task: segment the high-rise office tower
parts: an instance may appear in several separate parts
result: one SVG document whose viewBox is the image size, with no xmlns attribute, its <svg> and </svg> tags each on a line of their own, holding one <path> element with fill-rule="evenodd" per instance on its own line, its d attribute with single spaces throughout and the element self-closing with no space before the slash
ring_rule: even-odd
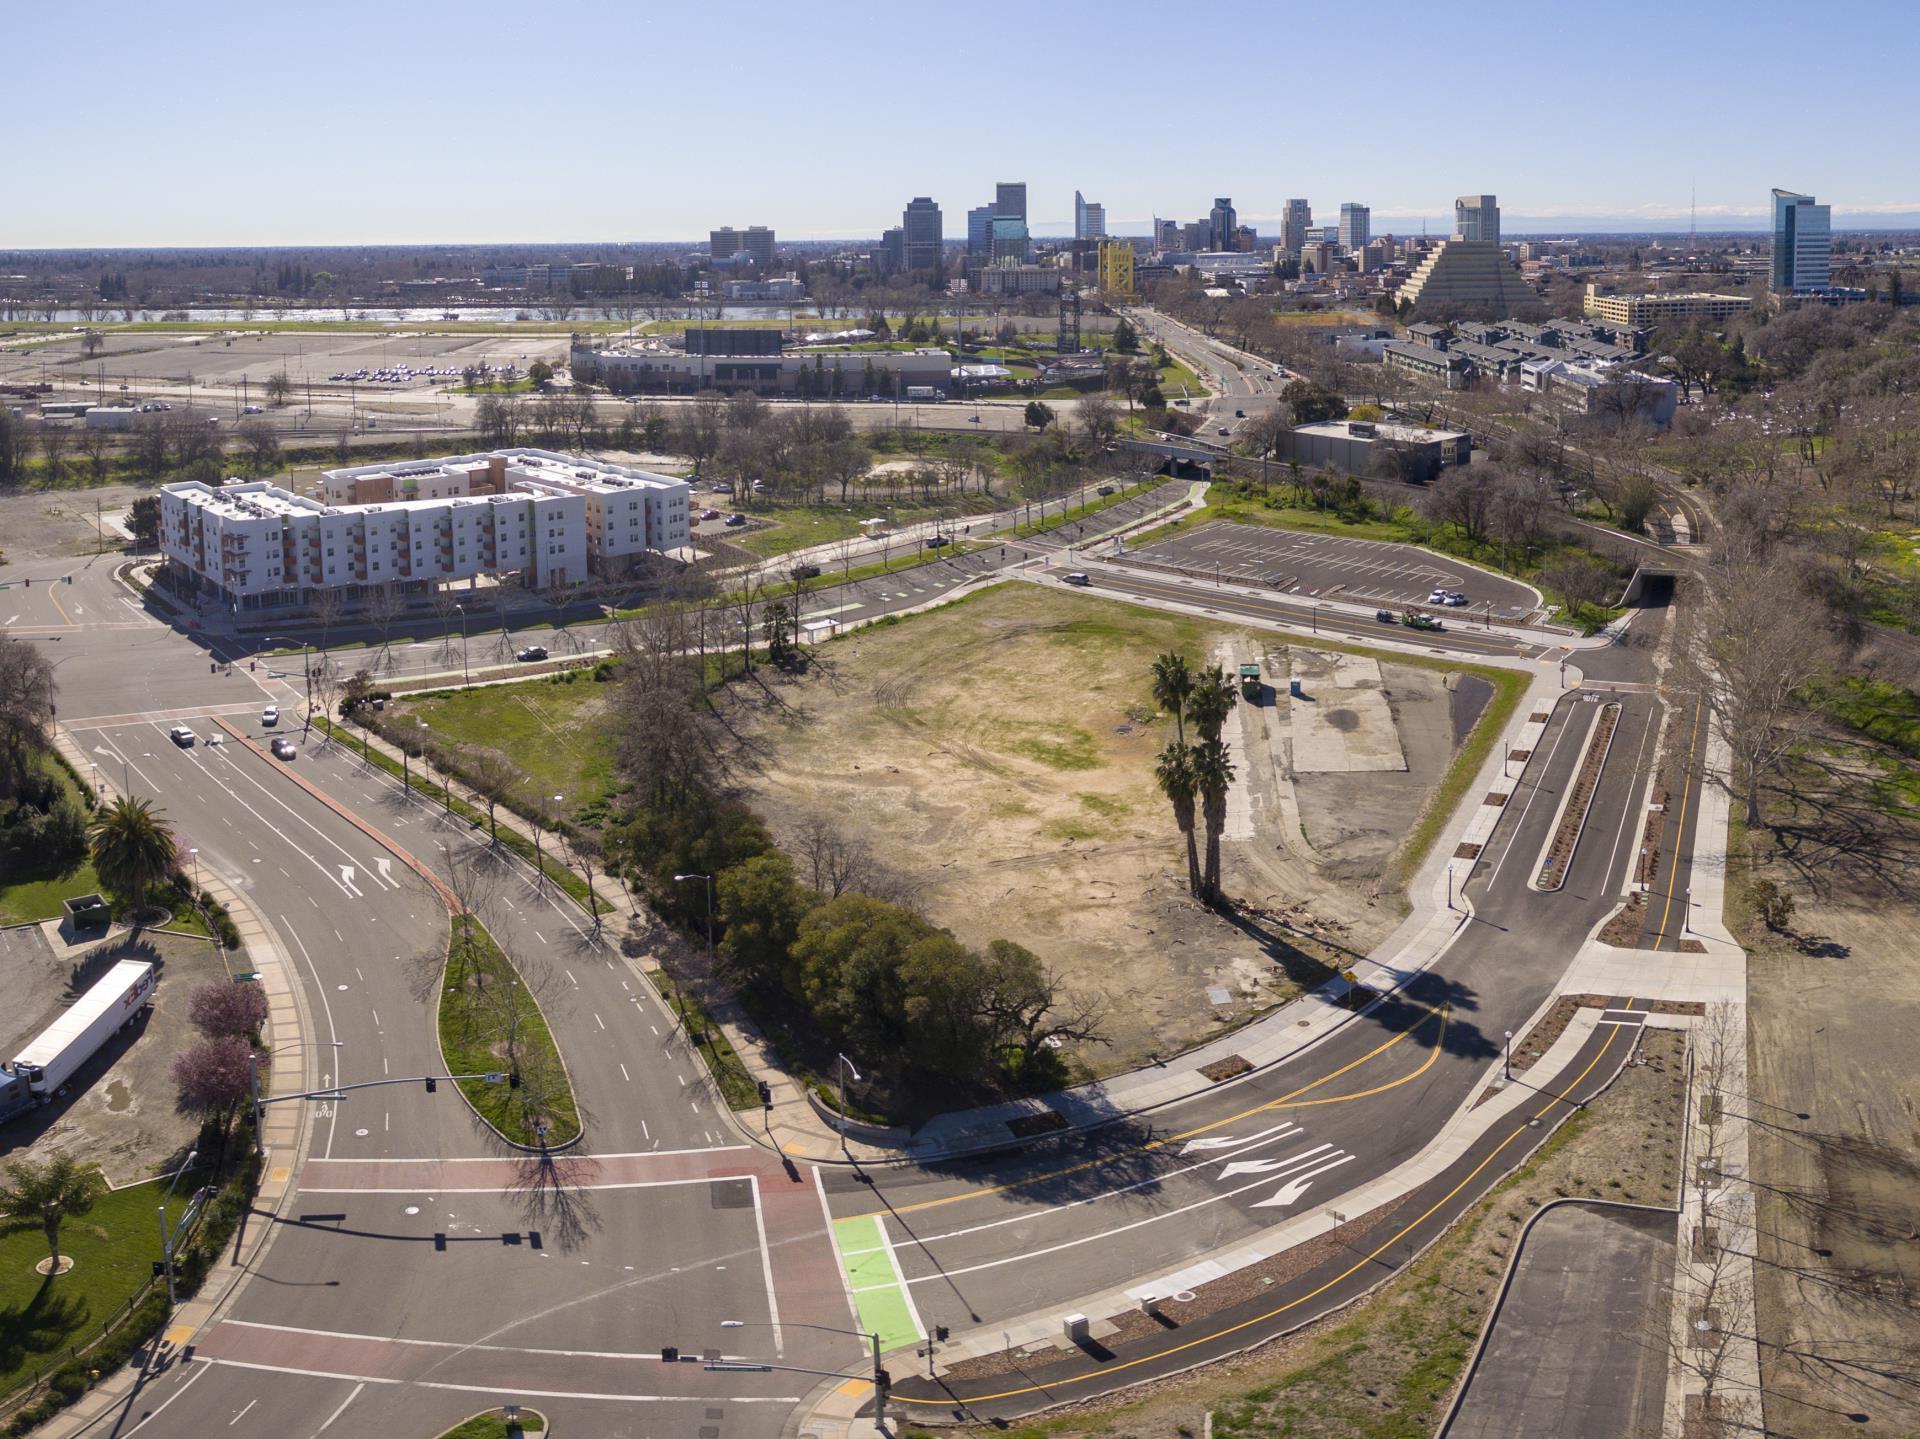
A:
<svg viewBox="0 0 1920 1439">
<path fill-rule="evenodd" d="M 993 208 L 990 204 L 972 208 L 967 211 L 967 253 L 970 261 L 983 262 L 991 258 L 993 239 Z"/>
<path fill-rule="evenodd" d="M 1179 249 L 1182 236 L 1182 228 L 1180 222 L 1173 220 L 1156 219 L 1154 221 L 1153 237 L 1155 249 L 1165 251 Z"/>
<path fill-rule="evenodd" d="M 1490 194 L 1461 196 L 1456 199 L 1454 235 L 1455 239 L 1496 244 L 1500 243 L 1500 222 L 1496 196 Z"/>
<path fill-rule="evenodd" d="M 1830 286 L 1831 237 L 1830 206 L 1816 203 L 1813 196 L 1777 189 L 1772 190 L 1773 212 L 1771 283 L 1774 292 L 1787 293 L 1823 290 Z"/>
<path fill-rule="evenodd" d="M 902 225 L 905 269 L 914 272 L 933 269 L 940 262 L 943 246 L 943 231 L 942 214 L 939 205 L 929 197 L 916 197 L 904 208 Z"/>
<path fill-rule="evenodd" d="M 1216 197 L 1208 218 L 1209 243 L 1208 248 L 1213 251 L 1231 251 L 1236 247 L 1237 217 L 1230 197 Z"/>
<path fill-rule="evenodd" d="M 1298 256 L 1302 246 L 1307 241 L 1307 233 L 1312 223 L 1311 208 L 1308 200 L 1301 198 L 1289 198 L 1285 203 L 1282 224 L 1282 248 L 1290 256 Z"/>
<path fill-rule="evenodd" d="M 772 270 L 775 247 L 775 233 L 770 227 L 752 226 L 743 232 L 729 226 L 710 231 L 710 256 L 715 259 L 726 259 L 737 253 L 747 253 L 763 273 Z"/>
<path fill-rule="evenodd" d="M 994 213 L 997 218 L 1017 218 L 1024 223 L 1027 218 L 1027 182 L 998 182 L 996 186 Z"/>
<path fill-rule="evenodd" d="M 1025 182 L 998 182 L 991 223 L 991 257 L 997 262 L 1025 263 L 1030 257 L 1030 238 L 1027 226 L 1027 187 Z"/>
<path fill-rule="evenodd" d="M 1343 252 L 1349 255 L 1357 255 L 1364 250 L 1370 239 L 1370 207 L 1361 203 L 1349 202 L 1341 204 L 1338 236 L 1338 243 Z"/>
<path fill-rule="evenodd" d="M 1105 237 L 1104 207 L 1099 202 L 1087 202 L 1077 189 L 1074 198 L 1075 216 L 1073 237 L 1077 240 L 1097 240 Z"/>
</svg>

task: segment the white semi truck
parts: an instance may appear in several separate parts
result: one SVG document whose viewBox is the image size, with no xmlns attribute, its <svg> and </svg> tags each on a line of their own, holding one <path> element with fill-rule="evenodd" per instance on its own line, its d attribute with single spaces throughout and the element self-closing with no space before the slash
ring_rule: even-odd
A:
<svg viewBox="0 0 1920 1439">
<path fill-rule="evenodd" d="M 122 960 L 9 1062 L 0 1062 L 0 1121 L 39 1104 L 49 1102 L 114 1033 L 139 1020 L 150 1004 L 157 979 L 151 962 Z"/>
</svg>

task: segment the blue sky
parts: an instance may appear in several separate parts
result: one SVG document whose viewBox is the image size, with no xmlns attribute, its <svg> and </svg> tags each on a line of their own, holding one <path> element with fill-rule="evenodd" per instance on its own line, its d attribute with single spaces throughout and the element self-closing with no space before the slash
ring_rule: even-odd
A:
<svg viewBox="0 0 1920 1439">
<path fill-rule="evenodd" d="M 716 224 L 770 223 L 785 238 L 875 235 L 918 193 L 940 201 L 950 237 L 998 179 L 1026 179 L 1034 225 L 1069 221 L 1076 186 L 1117 221 L 1202 217 L 1215 195 L 1232 195 L 1245 221 L 1268 222 L 1294 194 L 1330 221 L 1344 199 L 1372 204 L 1375 231 L 1445 225 L 1456 193 L 1495 191 L 1508 218 L 1567 228 L 1681 226 L 1695 187 L 1702 227 L 1758 224 L 1771 185 L 1809 190 L 1835 206 L 1835 225 L 1920 216 L 1920 117 L 1910 67 L 1920 48 L 1920 6 L 1895 0 L 1751 0 L 1624 8 L 1380 0 L 1344 7 L 1263 0 L 1200 6 L 1120 0 L 999 7 L 850 3 L 441 4 L 106 3 L 73 8 L 15 5 L 5 27 L 10 170 L 0 208 L 0 247 L 694 239 Z"/>
</svg>

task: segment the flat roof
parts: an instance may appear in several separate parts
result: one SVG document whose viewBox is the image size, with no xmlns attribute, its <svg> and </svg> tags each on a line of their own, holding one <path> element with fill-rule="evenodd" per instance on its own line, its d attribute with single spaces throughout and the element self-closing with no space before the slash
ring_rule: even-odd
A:
<svg viewBox="0 0 1920 1439">
<path fill-rule="evenodd" d="M 1462 437 L 1465 432 L 1430 429 L 1420 426 L 1391 421 L 1356 421 L 1338 420 L 1318 422 L 1294 427 L 1295 433 L 1342 439 L 1382 439 L 1416 441 L 1437 441 Z M 1350 426 L 1355 423 L 1371 424 L 1373 435 L 1352 435 Z"/>
</svg>

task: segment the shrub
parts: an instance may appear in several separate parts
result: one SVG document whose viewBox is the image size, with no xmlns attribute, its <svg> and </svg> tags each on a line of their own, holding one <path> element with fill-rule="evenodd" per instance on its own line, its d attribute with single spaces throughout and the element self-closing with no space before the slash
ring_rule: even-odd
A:
<svg viewBox="0 0 1920 1439">
<path fill-rule="evenodd" d="M 1790 928 L 1796 909 L 1795 897 L 1770 878 L 1762 878 L 1753 882 L 1752 893 L 1758 915 L 1769 929 L 1776 932 L 1785 932 Z"/>
</svg>

